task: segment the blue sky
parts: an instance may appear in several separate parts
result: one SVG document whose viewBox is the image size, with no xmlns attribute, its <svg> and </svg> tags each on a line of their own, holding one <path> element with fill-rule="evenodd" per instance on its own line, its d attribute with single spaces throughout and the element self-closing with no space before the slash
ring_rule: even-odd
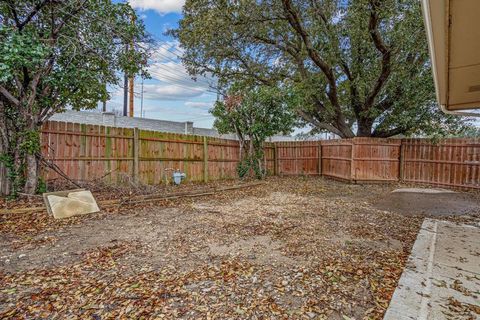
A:
<svg viewBox="0 0 480 320">
<path fill-rule="evenodd" d="M 181 10 L 185 0 L 129 0 L 130 4 L 135 8 L 139 16 L 144 22 L 147 30 L 159 42 L 159 47 L 154 54 L 149 71 L 153 79 L 144 80 L 144 91 L 143 109 L 146 117 L 166 120 L 181 121 L 193 121 L 196 127 L 211 127 L 214 119 L 208 112 L 216 99 L 216 94 L 208 91 L 211 80 L 200 79 L 196 82 L 192 80 L 183 67 L 179 58 L 181 51 L 176 41 L 172 38 L 164 35 L 165 31 L 171 28 L 175 28 L 181 18 Z M 111 90 L 112 99 L 107 102 L 107 110 L 123 110 L 123 89 L 119 88 Z M 141 78 L 136 80 L 135 116 L 140 117 L 140 106 Z"/>
</svg>

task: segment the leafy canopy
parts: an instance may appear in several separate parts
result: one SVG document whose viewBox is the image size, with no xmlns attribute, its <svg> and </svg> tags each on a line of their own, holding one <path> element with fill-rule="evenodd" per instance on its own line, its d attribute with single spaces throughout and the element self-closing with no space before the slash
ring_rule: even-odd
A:
<svg viewBox="0 0 480 320">
<path fill-rule="evenodd" d="M 442 114 L 435 104 L 434 89 L 420 4 L 418 0 L 254 0 L 235 1 L 214 0 L 187 0 L 179 28 L 170 32 L 179 39 L 185 51 L 184 62 L 191 74 L 214 73 L 226 87 L 232 82 L 245 81 L 289 90 L 297 95 L 295 108 L 299 117 L 319 131 L 330 131 L 342 137 L 364 136 L 387 137 L 398 134 L 417 134 L 452 133 L 463 127 L 463 120 Z"/>
<path fill-rule="evenodd" d="M 62 110 L 66 105 L 76 109 L 96 108 L 98 102 L 108 98 L 106 84 L 120 84 L 119 72 L 125 71 L 130 74 L 142 73 L 147 57 L 147 50 L 139 45 L 149 41 L 141 21 L 131 22 L 136 12 L 127 4 L 113 2 L 109 0 L 70 0 L 66 1 L 42 0 L 22 0 L 18 1 L 1 1 L 0 6 L 0 73 L 1 97 L 4 103 L 27 109 L 35 105 L 41 112 L 38 121 L 45 121 L 51 114 Z M 138 44 L 134 47 L 130 46 L 129 50 L 125 49 L 126 45 L 133 42 Z"/>
<path fill-rule="evenodd" d="M 119 84 L 121 71 L 130 75 L 139 74 L 146 76 L 145 67 L 148 55 L 149 39 L 141 20 L 135 19 L 135 12 L 128 4 L 114 2 L 110 0 L 6 0 L 0 2 L 0 160 L 8 169 L 13 192 L 21 188 L 24 182 L 24 192 L 31 193 L 36 191 L 40 152 L 39 127 L 55 113 L 63 111 L 67 106 L 76 109 L 85 109 L 96 108 L 99 101 L 108 100 L 107 86 Z"/>
<path fill-rule="evenodd" d="M 214 127 L 222 134 L 233 133 L 238 134 L 243 138 L 247 139 L 252 139 L 260 143 L 264 142 L 267 138 L 281 133 L 288 134 L 291 130 L 294 123 L 294 117 L 286 98 L 280 90 L 273 88 L 264 86 L 250 87 L 243 87 L 235 84 L 230 90 L 230 94 L 225 101 L 218 101 L 210 111 L 215 117 Z"/>
<path fill-rule="evenodd" d="M 221 133 L 235 133 L 240 141 L 242 162 L 239 165 L 239 172 L 240 176 L 245 176 L 251 168 L 258 177 L 262 177 L 265 173 L 265 169 L 262 164 L 263 154 L 263 144 L 267 138 L 271 137 L 277 134 L 286 134 L 290 133 L 295 122 L 295 117 L 290 107 L 289 100 L 294 99 L 294 95 L 286 95 L 281 91 L 275 88 L 264 86 L 249 86 L 244 84 L 236 83 L 230 88 L 228 97 L 223 101 L 218 101 L 210 111 L 215 117 L 214 127 Z M 244 147 L 248 142 L 248 148 Z"/>
</svg>

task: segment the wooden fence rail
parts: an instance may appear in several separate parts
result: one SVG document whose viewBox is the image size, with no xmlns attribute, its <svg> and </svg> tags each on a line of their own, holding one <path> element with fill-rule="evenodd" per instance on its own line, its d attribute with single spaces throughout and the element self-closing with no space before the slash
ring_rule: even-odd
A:
<svg viewBox="0 0 480 320">
<path fill-rule="evenodd" d="M 238 141 L 209 137 L 148 131 L 133 129 L 59 122 L 47 122 L 42 129 L 42 153 L 73 180 L 96 181 L 100 180 L 111 183 L 122 183 L 126 177 L 147 184 L 159 184 L 164 182 L 166 176 L 171 174 L 170 170 L 178 169 L 186 173 L 189 181 L 207 181 L 236 178 L 237 174 L 236 168 L 240 158 Z M 402 181 L 454 188 L 471 189 L 480 189 L 480 139 L 445 139 L 435 143 L 426 139 L 389 139 L 356 138 L 339 140 L 265 143 L 265 165 L 270 175 L 319 175 L 352 182 L 387 182 Z M 0 164 L 0 194 L 6 194 L 5 183 L 7 176 L 6 170 Z M 59 179 L 58 174 L 51 170 L 47 170 L 42 174 L 46 180 Z"/>
</svg>

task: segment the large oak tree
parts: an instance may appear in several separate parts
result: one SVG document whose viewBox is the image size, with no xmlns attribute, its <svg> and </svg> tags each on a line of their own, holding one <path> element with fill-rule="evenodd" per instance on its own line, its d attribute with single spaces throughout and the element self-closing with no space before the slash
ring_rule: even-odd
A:
<svg viewBox="0 0 480 320">
<path fill-rule="evenodd" d="M 141 73 L 147 60 L 146 45 L 129 45 L 145 43 L 149 39 L 140 20 L 135 18 L 135 11 L 126 3 L 115 3 L 110 0 L 1 0 L 0 4 L 0 153 L 3 164 L 8 168 L 12 192 L 23 190 L 27 193 L 36 192 L 39 169 L 40 147 L 39 127 L 55 113 L 60 112 L 66 108 L 81 109 L 96 108 L 99 101 L 104 101 L 108 99 L 107 84 L 119 84 L 119 72 L 126 72 L 131 75 Z"/>
<path fill-rule="evenodd" d="M 418 134 L 451 133 L 463 127 L 464 120 L 442 114 L 436 106 L 426 39 L 419 0 L 187 0 L 183 11 L 184 17 L 180 22 L 179 28 L 170 32 L 179 39 L 185 51 L 184 62 L 192 75 L 212 73 L 226 86 L 230 83 L 241 80 L 293 90 L 298 94 L 296 109 L 300 117 L 319 131 L 329 131 L 343 138 L 358 136 L 388 137 L 400 134 Z"/>
</svg>

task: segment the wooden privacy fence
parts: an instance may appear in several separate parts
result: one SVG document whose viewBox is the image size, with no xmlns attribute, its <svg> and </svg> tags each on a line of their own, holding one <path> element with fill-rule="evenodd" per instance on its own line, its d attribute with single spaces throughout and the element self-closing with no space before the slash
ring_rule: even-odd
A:
<svg viewBox="0 0 480 320">
<path fill-rule="evenodd" d="M 416 139 L 408 139 L 403 141 L 402 146 L 402 151 L 401 177 L 402 181 L 466 189 L 480 189 L 480 139 L 447 139 L 440 141 L 436 144 L 432 144 L 428 140 Z"/>
<path fill-rule="evenodd" d="M 44 125 L 42 133 L 42 152 L 73 180 L 91 180 L 100 179 L 110 182 L 120 182 L 124 176 L 132 177 L 137 181 L 148 184 L 158 184 L 163 182 L 170 169 L 178 169 L 187 174 L 187 179 L 191 181 L 204 181 L 236 178 L 236 166 L 240 158 L 238 141 L 207 137 L 131 129 L 58 122 L 49 122 Z M 388 182 L 401 181 L 457 188 L 480 189 L 480 139 L 445 139 L 435 143 L 426 139 L 389 139 L 356 138 L 338 140 L 281 142 L 265 144 L 265 165 L 270 175 L 320 175 L 353 182 Z M 50 170 L 44 174 L 47 180 L 58 178 L 56 173 Z"/>
<path fill-rule="evenodd" d="M 363 182 L 378 181 L 397 181 L 399 177 L 399 162 L 401 140 L 355 138 L 355 139 L 296 142 L 287 142 L 275 143 L 274 147 L 277 153 L 276 161 L 279 175 L 322 175 L 342 180 Z"/>
<path fill-rule="evenodd" d="M 426 139 L 393 139 L 355 138 L 354 139 L 330 140 L 315 142 L 300 142 L 276 143 L 275 148 L 279 154 L 276 161 L 278 169 L 277 173 L 281 175 L 320 175 L 342 180 L 354 182 L 389 182 L 402 181 L 406 182 L 465 189 L 480 189 L 480 139 L 446 139 L 436 142 Z"/>
<path fill-rule="evenodd" d="M 42 154 L 73 180 L 84 180 L 89 181 L 101 179 L 107 182 L 121 182 L 127 176 L 146 184 L 158 184 L 164 182 L 167 175 L 171 176 L 171 170 L 179 169 L 187 174 L 187 179 L 191 181 L 203 181 L 236 178 L 236 167 L 239 160 L 239 149 L 237 141 L 208 137 L 149 131 L 127 128 L 122 128 L 59 122 L 48 122 L 42 127 Z M 59 178 L 56 172 L 49 170 L 43 175 L 48 180 Z"/>
<path fill-rule="evenodd" d="M 158 184 L 164 182 L 171 169 L 178 169 L 186 173 L 188 181 L 205 181 L 237 178 L 236 168 L 240 157 L 238 141 L 207 137 L 121 128 L 60 122 L 48 122 L 42 127 L 42 154 L 73 180 L 98 181 L 117 183 L 124 181 L 127 177 L 146 184 Z M 270 175 L 319 175 L 354 182 L 381 182 L 400 181 L 466 189 L 480 189 L 480 139 L 445 139 L 435 143 L 426 139 L 389 139 L 356 138 L 340 140 L 265 143 L 265 165 Z M 54 170 L 47 170 L 42 174 L 47 181 L 60 178 Z M 6 171 L 0 165 L 0 193 L 6 193 L 5 189 L 1 189 L 6 179 Z"/>
<path fill-rule="evenodd" d="M 280 142 L 274 143 L 274 166 L 275 168 L 274 173 L 277 175 L 319 175 L 321 172 L 321 165 L 320 142 L 316 141 L 296 141 L 292 142 Z"/>
</svg>

